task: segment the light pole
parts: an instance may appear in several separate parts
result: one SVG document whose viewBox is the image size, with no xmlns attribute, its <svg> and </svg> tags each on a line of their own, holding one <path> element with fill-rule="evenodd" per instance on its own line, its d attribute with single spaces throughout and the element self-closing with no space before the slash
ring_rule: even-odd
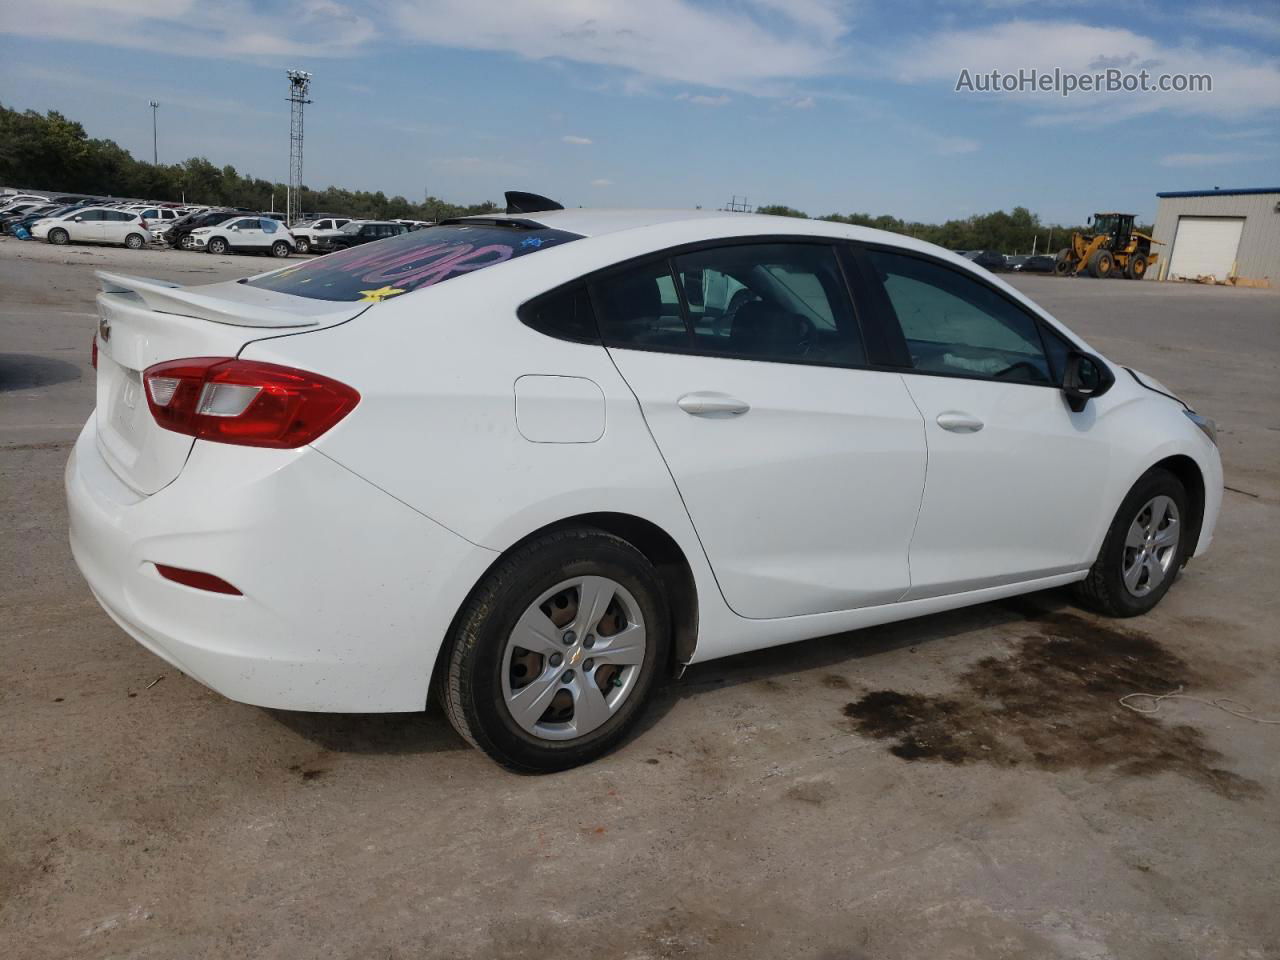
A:
<svg viewBox="0 0 1280 960">
<path fill-rule="evenodd" d="M 149 104 L 152 109 L 153 115 L 153 165 L 158 165 L 158 150 L 157 127 L 157 110 L 160 104 L 155 100 L 150 100 Z"/>
</svg>

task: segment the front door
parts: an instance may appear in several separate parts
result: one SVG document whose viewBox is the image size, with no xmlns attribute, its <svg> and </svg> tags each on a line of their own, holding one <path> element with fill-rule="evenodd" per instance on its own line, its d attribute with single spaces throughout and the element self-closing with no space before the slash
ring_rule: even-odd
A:
<svg viewBox="0 0 1280 960">
<path fill-rule="evenodd" d="M 1068 342 L 1012 299 L 969 273 L 934 260 L 882 250 L 865 253 L 883 308 L 904 338 L 912 369 L 903 378 L 923 417 L 928 449 L 927 481 L 910 553 L 912 583 L 908 600 L 960 592 L 1084 569 L 1091 564 L 1097 509 L 1109 465 L 1109 447 L 1095 421 L 1096 404 L 1073 414 L 1059 389 Z"/>
<path fill-rule="evenodd" d="M 920 417 L 899 373 L 866 370 L 864 346 L 834 249 L 819 242 L 753 244 L 738 242 L 619 270 L 591 283 L 592 297 L 610 355 L 633 392 L 682 497 L 728 605 L 743 618 L 775 618 L 828 612 L 896 601 L 909 589 L 908 548 L 923 487 L 926 454 Z"/>
</svg>

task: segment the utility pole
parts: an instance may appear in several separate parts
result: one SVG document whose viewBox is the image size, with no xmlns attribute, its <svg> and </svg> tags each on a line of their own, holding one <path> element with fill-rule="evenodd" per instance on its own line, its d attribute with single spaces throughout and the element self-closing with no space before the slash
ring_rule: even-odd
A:
<svg viewBox="0 0 1280 960">
<path fill-rule="evenodd" d="M 158 101 L 150 99 L 149 104 L 153 113 L 153 165 L 158 165 L 158 148 L 157 125 L 157 110 L 160 105 Z"/>
<path fill-rule="evenodd" d="M 289 179 L 286 197 L 286 226 L 292 226 L 300 217 L 303 168 L 304 106 L 312 102 L 308 97 L 312 74 L 302 70 L 288 70 L 289 90 L 288 100 L 291 105 L 290 146 L 290 162 Z"/>
</svg>

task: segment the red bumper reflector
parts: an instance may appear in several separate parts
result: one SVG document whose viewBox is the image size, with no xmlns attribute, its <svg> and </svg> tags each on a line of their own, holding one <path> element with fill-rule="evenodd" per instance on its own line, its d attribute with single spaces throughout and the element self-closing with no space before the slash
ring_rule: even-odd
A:
<svg viewBox="0 0 1280 960">
<path fill-rule="evenodd" d="M 169 580 L 194 588 L 222 594 L 241 596 L 242 592 L 230 583 L 212 574 L 159 564 L 155 564 L 157 570 L 161 576 Z"/>
</svg>

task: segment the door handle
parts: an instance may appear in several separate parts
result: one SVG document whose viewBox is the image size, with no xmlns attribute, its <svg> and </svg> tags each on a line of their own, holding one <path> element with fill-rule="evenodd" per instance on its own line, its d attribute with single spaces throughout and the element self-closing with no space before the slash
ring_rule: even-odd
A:
<svg viewBox="0 0 1280 960">
<path fill-rule="evenodd" d="M 749 411 L 750 407 L 746 402 L 724 394 L 709 392 L 695 392 L 680 397 L 676 403 L 685 413 L 697 416 L 717 416 L 726 417 L 740 415 Z"/>
<path fill-rule="evenodd" d="M 984 425 L 982 420 L 969 414 L 953 411 L 948 411 L 939 414 L 936 419 L 937 424 L 943 429 L 953 432 L 962 433 L 975 433 L 981 430 Z"/>
</svg>

